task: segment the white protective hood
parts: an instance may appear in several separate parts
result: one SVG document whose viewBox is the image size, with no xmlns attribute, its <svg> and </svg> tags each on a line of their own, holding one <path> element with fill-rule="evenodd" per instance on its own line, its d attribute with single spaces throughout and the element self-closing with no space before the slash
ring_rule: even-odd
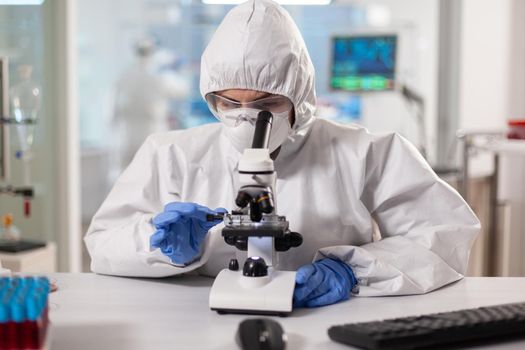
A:
<svg viewBox="0 0 525 350">
<path fill-rule="evenodd" d="M 315 72 L 304 41 L 297 27 L 291 17 L 281 6 L 270 0 L 252 0 L 233 8 L 226 16 L 216 31 L 202 56 L 200 90 L 203 97 L 210 92 L 232 89 L 248 89 L 286 96 L 293 102 L 295 113 L 295 121 L 292 135 L 283 144 L 281 157 L 294 151 L 301 145 L 314 119 L 316 101 L 315 90 Z"/>
</svg>

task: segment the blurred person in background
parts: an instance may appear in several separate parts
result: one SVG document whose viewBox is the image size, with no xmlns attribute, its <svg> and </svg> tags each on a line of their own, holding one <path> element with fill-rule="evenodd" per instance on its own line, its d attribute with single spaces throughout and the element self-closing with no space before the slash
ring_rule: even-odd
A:
<svg viewBox="0 0 525 350">
<path fill-rule="evenodd" d="M 176 125 L 170 122 L 170 102 L 174 99 L 179 99 L 189 95 L 189 84 L 182 76 L 173 71 L 167 72 L 161 69 L 167 55 L 162 55 L 154 38 L 150 36 L 146 36 L 139 39 L 134 46 L 135 62 L 122 75 L 116 83 L 114 116 L 113 120 L 114 130 L 118 133 L 116 149 L 117 149 L 119 167 L 120 171 L 130 163 L 134 155 L 149 134 L 165 131 Z"/>
</svg>

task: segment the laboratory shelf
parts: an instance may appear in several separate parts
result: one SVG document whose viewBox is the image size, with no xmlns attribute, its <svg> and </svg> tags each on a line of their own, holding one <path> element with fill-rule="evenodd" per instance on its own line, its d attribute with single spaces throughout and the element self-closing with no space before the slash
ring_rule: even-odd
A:
<svg viewBox="0 0 525 350">
<path fill-rule="evenodd" d="M 484 140 L 480 142 L 475 142 L 475 145 L 477 148 L 493 152 L 498 154 L 519 155 L 525 155 L 525 140 L 511 140 L 496 139 L 492 140 Z"/>
</svg>

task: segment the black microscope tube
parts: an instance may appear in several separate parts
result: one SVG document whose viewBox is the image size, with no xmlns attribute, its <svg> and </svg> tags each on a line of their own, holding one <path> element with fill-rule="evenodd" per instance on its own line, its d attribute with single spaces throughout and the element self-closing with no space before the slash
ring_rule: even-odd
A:
<svg viewBox="0 0 525 350">
<path fill-rule="evenodd" d="M 252 148 L 268 148 L 271 129 L 273 120 L 273 116 L 270 112 L 266 111 L 261 111 L 258 115 L 256 123 L 254 135 L 253 137 Z"/>
</svg>

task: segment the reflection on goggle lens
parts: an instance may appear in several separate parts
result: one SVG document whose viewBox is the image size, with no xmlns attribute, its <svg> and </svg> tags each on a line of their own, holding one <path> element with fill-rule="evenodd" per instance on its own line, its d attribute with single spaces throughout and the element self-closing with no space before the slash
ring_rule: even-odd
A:
<svg viewBox="0 0 525 350">
<path fill-rule="evenodd" d="M 256 109 L 236 108 L 238 109 L 233 109 L 226 111 L 221 111 L 219 118 L 221 120 L 228 126 L 239 126 L 243 122 L 247 122 L 252 125 L 255 125 L 256 120 L 258 115 L 260 111 Z"/>
<path fill-rule="evenodd" d="M 224 112 L 240 108 L 264 110 L 274 113 L 280 113 L 292 111 L 293 106 L 292 102 L 285 96 L 276 95 L 263 98 L 259 100 L 243 103 L 231 100 L 225 97 L 212 93 L 206 94 L 206 99 L 210 108 L 215 115 L 218 111 Z"/>
</svg>

